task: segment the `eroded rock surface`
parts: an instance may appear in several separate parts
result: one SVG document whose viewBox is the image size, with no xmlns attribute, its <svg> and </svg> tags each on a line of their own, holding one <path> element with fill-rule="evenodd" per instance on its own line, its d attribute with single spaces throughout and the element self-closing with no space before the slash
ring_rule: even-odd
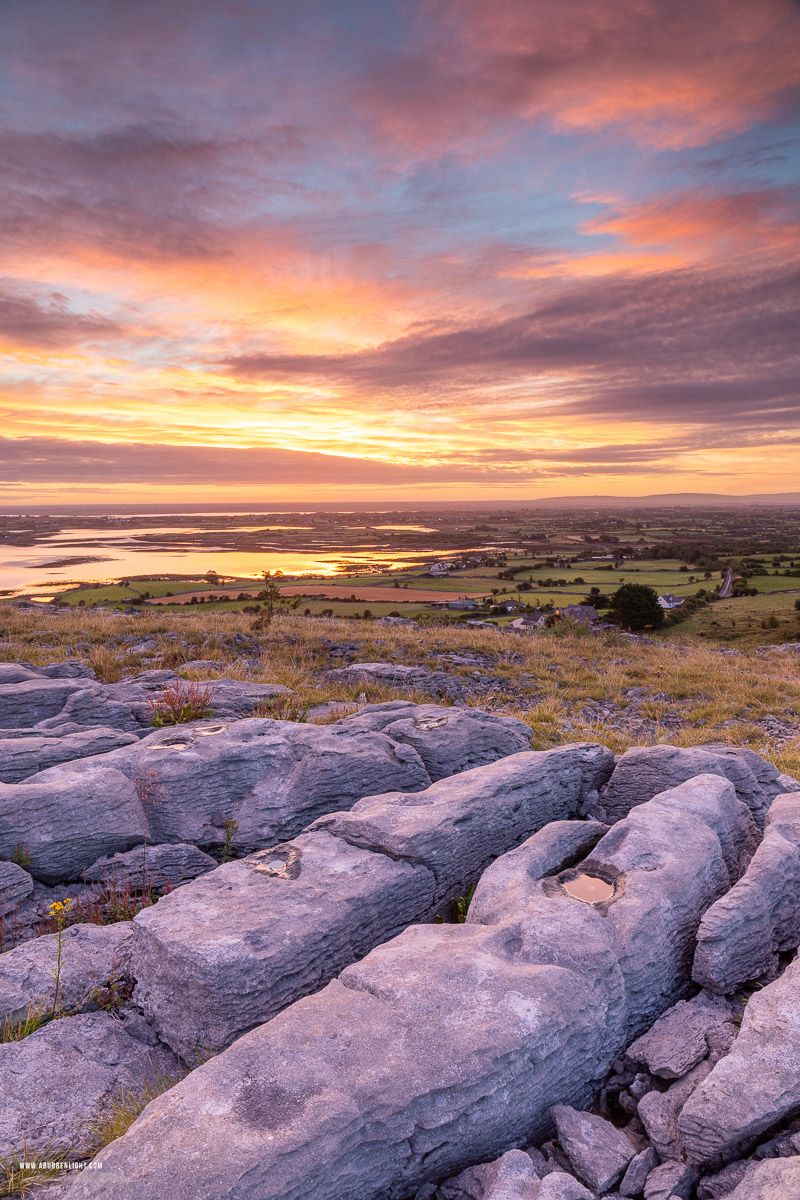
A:
<svg viewBox="0 0 800 1200">
<path fill-rule="evenodd" d="M 780 953 L 797 947 L 800 942 L 800 811 L 794 828 L 787 824 L 769 826 L 744 875 L 705 915 L 700 927 L 692 977 L 699 983 L 721 994 L 730 993 L 747 981 L 773 976 L 777 969 Z"/>
<path fill-rule="evenodd" d="M 551 1110 L 560 1144 L 567 1155 L 578 1177 L 595 1192 L 602 1193 L 609 1191 L 624 1173 L 635 1154 L 635 1149 L 625 1135 L 601 1117 L 559 1104 Z"/>
<path fill-rule="evenodd" d="M 34 888 L 34 882 L 29 873 L 17 864 L 11 861 L 0 861 L 0 919 L 14 912 L 17 907 L 32 895 Z"/>
<path fill-rule="evenodd" d="M 17 782 L 46 769 L 64 762 L 105 753 L 138 740 L 136 734 L 99 726 L 60 737 L 39 735 L 10 738 L 0 738 L 0 781 L 10 783 Z"/>
<path fill-rule="evenodd" d="M 83 1007 L 96 989 L 102 988 L 112 975 L 121 974 L 127 969 L 128 944 L 133 933 L 129 921 L 109 925 L 75 924 L 65 929 L 62 934 L 63 962 L 60 981 L 60 1006 L 64 1011 Z M 17 1018 L 23 1016 L 31 1008 L 51 1009 L 54 998 L 54 972 L 56 960 L 57 934 L 48 934 L 33 939 L 0 955 L 0 1014 Z"/>
<path fill-rule="evenodd" d="M 192 845 L 179 843 L 135 847 L 130 851 L 99 859 L 82 872 L 83 880 L 98 882 L 112 882 L 121 886 L 128 884 L 137 888 L 149 888 L 160 890 L 168 884 L 173 886 L 193 879 L 219 866 L 217 860 Z"/>
<path fill-rule="evenodd" d="M 149 1046 L 127 1034 L 121 1021 L 104 1011 L 54 1020 L 20 1041 L 0 1044 L 0 1155 L 10 1157 L 21 1156 L 25 1145 L 29 1159 L 68 1150 L 79 1156 L 86 1123 L 103 1110 L 123 1086 L 134 1091 L 160 1074 L 179 1078 L 179 1063 L 166 1048 Z"/>
<path fill-rule="evenodd" d="M 651 747 L 635 747 L 622 754 L 601 797 L 602 819 L 617 820 L 629 813 L 632 807 L 649 800 L 655 795 L 700 774 L 718 774 L 731 780 L 739 797 L 751 810 L 756 821 L 763 827 L 765 814 L 773 798 L 784 790 L 778 770 L 752 751 L 720 745 L 687 748 L 660 745 Z"/>
<path fill-rule="evenodd" d="M 104 1152 L 103 1183 L 84 1177 L 74 1182 L 69 1196 L 154 1200 L 166 1190 L 217 1198 L 247 1188 L 261 1200 L 338 1200 L 350 1194 L 364 1200 L 401 1200 L 432 1183 L 552 1133 L 551 1106 L 586 1107 L 623 1047 L 677 999 L 687 984 L 696 928 L 703 911 L 729 883 L 725 854 L 736 841 L 735 819 L 742 811 L 733 786 L 722 776 L 706 776 L 636 809 L 602 838 L 582 867 L 603 871 L 615 880 L 614 898 L 599 905 L 574 899 L 556 876 L 531 882 L 529 903 L 488 924 L 413 926 L 351 966 L 317 994 L 298 1001 L 189 1075 L 173 1092 L 153 1102 L 125 1136 Z M 168 1165 L 159 1160 L 157 1146 L 173 1148 Z"/>
<path fill-rule="evenodd" d="M 729 1054 L 721 1059 L 685 1104 L 678 1122 L 686 1155 L 691 1163 L 712 1164 L 733 1157 L 738 1149 L 748 1147 L 763 1133 L 800 1108 L 800 1056 L 797 1049 L 800 1044 L 800 960 L 796 959 L 780 978 L 752 996 L 746 1006 L 739 1035 Z"/>
<path fill-rule="evenodd" d="M 608 752 L 590 743 L 542 753 L 527 751 L 434 784 L 424 791 L 369 797 L 355 806 L 351 820 L 343 825 L 334 813 L 293 841 L 220 868 L 135 917 L 135 973 L 139 981 L 137 996 L 167 1042 L 186 1056 L 201 1047 L 220 1048 L 301 996 L 320 987 L 352 961 L 413 922 L 432 918 L 443 904 L 464 893 L 488 861 L 558 814 L 578 811 L 598 772 L 611 770 Z"/>
</svg>

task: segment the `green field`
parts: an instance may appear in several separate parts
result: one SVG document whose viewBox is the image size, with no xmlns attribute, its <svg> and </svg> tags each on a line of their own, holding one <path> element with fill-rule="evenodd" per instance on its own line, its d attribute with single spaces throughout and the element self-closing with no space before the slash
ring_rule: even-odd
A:
<svg viewBox="0 0 800 1200">
<path fill-rule="evenodd" d="M 659 632 L 657 636 L 683 642 L 689 639 L 713 640 L 726 643 L 748 645 L 790 642 L 800 640 L 800 613 L 793 607 L 800 596 L 800 588 L 790 592 L 770 592 L 752 597 L 744 597 L 721 600 L 699 611 L 684 621 Z"/>
</svg>

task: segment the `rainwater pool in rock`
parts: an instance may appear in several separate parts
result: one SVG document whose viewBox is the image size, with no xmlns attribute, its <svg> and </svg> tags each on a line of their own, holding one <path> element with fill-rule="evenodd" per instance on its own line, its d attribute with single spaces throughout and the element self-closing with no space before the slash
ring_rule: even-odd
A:
<svg viewBox="0 0 800 1200">
<path fill-rule="evenodd" d="M 585 874 L 582 874 L 562 884 L 563 888 L 571 896 L 588 903 L 596 903 L 610 899 L 614 893 L 614 887 L 603 879 Z"/>
</svg>

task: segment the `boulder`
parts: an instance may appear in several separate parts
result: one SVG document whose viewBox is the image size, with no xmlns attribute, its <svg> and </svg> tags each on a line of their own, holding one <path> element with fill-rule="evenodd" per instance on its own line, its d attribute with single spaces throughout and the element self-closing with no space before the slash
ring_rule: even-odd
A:
<svg viewBox="0 0 800 1200">
<path fill-rule="evenodd" d="M 767 1161 L 750 1166 L 738 1186 L 726 1196 L 724 1200 L 791 1200 L 800 1195 L 800 1156 Z"/>
<path fill-rule="evenodd" d="M 320 819 L 313 825 L 366 849 L 427 866 L 435 875 L 438 894 L 442 900 L 452 898 L 454 888 L 464 880 L 467 866 L 476 880 L 491 860 L 551 821 L 577 815 L 587 794 L 610 769 L 611 753 L 602 746 L 585 743 L 542 752 L 526 751 L 439 781 L 419 793 L 396 792 L 366 797 L 346 813 L 333 813 Z"/>
<path fill-rule="evenodd" d="M 86 691 L 91 698 L 102 695 L 102 685 L 90 681 L 69 679 L 47 679 L 37 676 L 0 683 L 0 728 L 30 728 L 42 721 L 60 714 L 71 697 Z"/>
<path fill-rule="evenodd" d="M 645 1183 L 648 1177 L 658 1164 L 658 1155 L 651 1145 L 634 1156 L 627 1168 L 619 1186 L 619 1195 L 626 1198 L 637 1197 L 643 1195 Z"/>
<path fill-rule="evenodd" d="M 734 1020 L 737 1015 L 734 1004 L 724 999 L 702 992 L 691 999 L 680 1001 L 661 1016 L 649 1030 L 628 1047 L 627 1056 L 636 1063 L 644 1064 L 651 1074 L 669 1080 L 680 1079 L 705 1058 L 718 1038 L 722 1027 L 728 1025 L 735 1032 Z"/>
<path fill-rule="evenodd" d="M 321 831 L 302 835 L 289 844 L 223 865 L 136 915 L 132 970 L 138 980 L 135 997 L 164 1040 L 186 1060 L 222 1048 L 247 1031 L 264 1022 L 299 997 L 319 989 L 348 964 L 411 923 L 434 915 L 433 876 L 423 867 L 369 853 Z"/>
<path fill-rule="evenodd" d="M 535 1194 L 535 1200 L 594 1200 L 593 1194 L 586 1189 L 579 1181 L 570 1175 L 562 1172 L 557 1171 L 549 1174 L 542 1180 L 538 1190 Z"/>
<path fill-rule="evenodd" d="M 136 847 L 128 852 L 101 858 L 83 871 L 82 878 L 88 882 L 104 882 L 108 879 L 120 885 L 130 884 L 138 888 L 145 887 L 159 890 L 167 884 L 175 886 L 214 869 L 219 865 L 217 860 L 192 845 L 179 843 Z"/>
<path fill-rule="evenodd" d="M 696 1175 L 692 1168 L 679 1161 L 666 1161 L 652 1171 L 646 1181 L 644 1189 L 644 1200 L 689 1200 L 696 1180 Z"/>
<path fill-rule="evenodd" d="M 384 704 L 368 705 L 357 713 L 342 719 L 337 724 L 344 728 L 383 732 L 394 741 L 409 745 L 418 753 L 432 782 L 530 749 L 530 727 L 515 718 L 500 717 L 474 709 L 463 709 L 433 705 L 417 705 L 404 701 L 395 701 Z"/>
<path fill-rule="evenodd" d="M 733 1157 L 741 1147 L 747 1148 L 762 1135 L 800 1107 L 800 1057 L 797 1052 L 800 1035 L 800 959 L 795 959 L 780 978 L 752 996 L 746 1006 L 739 1035 L 729 1054 L 720 1060 L 684 1106 L 678 1122 L 687 1158 L 692 1163 L 714 1165 Z"/>
<path fill-rule="evenodd" d="M 539 1193 L 539 1177 L 529 1156 L 521 1150 L 514 1149 L 507 1152 L 498 1159 L 469 1169 L 442 1185 L 436 1193 L 436 1200 L 535 1200 Z"/>
<path fill-rule="evenodd" d="M 567 1106 L 557 1104 L 551 1111 L 556 1127 L 558 1139 L 576 1174 L 589 1188 L 598 1193 L 604 1193 L 611 1189 L 623 1174 L 636 1153 L 635 1149 L 624 1134 L 600 1116 L 578 1111 Z"/>
<path fill-rule="evenodd" d="M 134 1091 L 159 1076 L 179 1078 L 178 1062 L 168 1050 L 146 1045 L 125 1033 L 123 1023 L 105 1011 L 53 1020 L 20 1041 L 0 1044 L 0 1156 L 18 1157 L 25 1148 L 28 1157 L 51 1156 L 61 1151 L 79 1158 L 87 1121 L 102 1113 L 124 1087 Z"/>
<path fill-rule="evenodd" d="M 33 894 L 34 882 L 29 873 L 16 863 L 9 861 L 0 861 L 0 920 L 14 912 L 16 908 Z"/>
<path fill-rule="evenodd" d="M 650 1027 L 658 1016 L 685 993 L 688 984 L 697 928 L 703 913 L 730 886 L 726 860 L 739 840 L 748 836 L 750 818 L 738 800 L 732 783 L 718 775 L 701 775 L 633 808 L 626 819 L 612 827 L 581 865 L 581 871 L 615 883 L 617 898 L 603 907 L 604 921 L 619 940 L 619 962 L 625 976 L 629 1007 L 628 1042 Z M 558 881 L 545 881 L 543 887 L 560 888 Z"/>
<path fill-rule="evenodd" d="M 321 727 L 254 717 L 229 723 L 213 720 L 157 730 L 133 744 L 94 759 L 85 759 L 46 771 L 15 788 L 47 783 L 56 798 L 66 787 L 90 786 L 98 772 L 112 770 L 125 779 L 147 808 L 149 839 L 152 843 L 177 842 L 198 845 L 220 844 L 225 840 L 224 820 L 238 821 L 237 843 L 240 847 L 259 848 L 300 830 L 318 814 L 349 805 L 382 785 L 414 789 L 426 787 L 430 779 L 416 753 L 408 746 L 397 746 L 382 733 L 353 735 L 336 727 Z M 90 866 L 100 854 L 96 853 L 81 866 Z M 108 849 L 129 849 L 131 844 Z"/>
<path fill-rule="evenodd" d="M 686 1075 L 663 1092 L 652 1090 L 642 1097 L 638 1104 L 638 1115 L 652 1144 L 662 1160 L 676 1160 L 682 1158 L 682 1147 L 678 1124 L 679 1115 L 690 1096 L 711 1071 L 709 1062 L 701 1062 Z"/>
<path fill-rule="evenodd" d="M 729 747 L 703 747 L 681 748 L 665 745 L 636 747 L 625 752 L 617 762 L 614 772 L 602 793 L 601 804 L 605 819 L 615 821 L 626 815 L 634 806 L 647 801 L 657 794 L 700 774 L 722 775 L 732 781 L 739 797 L 751 810 L 755 819 L 762 826 L 766 811 L 771 801 L 782 789 L 778 782 L 780 772 L 753 752 L 736 750 Z"/>
<path fill-rule="evenodd" d="M 68 761 L 105 753 L 116 748 L 138 742 L 136 735 L 107 727 L 98 726 L 60 737 L 40 735 L 21 738 L 0 738 L 0 781 L 10 783 L 17 782 L 50 767 Z"/>
<path fill-rule="evenodd" d="M 747 981 L 773 977 L 777 971 L 780 953 L 796 948 L 800 942 L 800 820 L 796 826 L 776 824 L 768 825 L 763 839 L 741 879 L 709 909 L 700 925 L 692 977 L 702 985 L 721 994 L 731 993 Z"/>
<path fill-rule="evenodd" d="M 218 1049 L 324 983 L 360 955 L 415 921 L 430 920 L 445 903 L 465 893 L 491 854 L 499 854 L 549 817 L 552 804 L 577 811 L 601 756 L 591 744 L 541 754 L 529 751 L 465 773 L 412 794 L 373 796 L 358 804 L 353 812 L 369 811 L 367 830 L 390 829 L 396 814 L 414 820 L 390 839 L 342 837 L 336 814 L 316 822 L 311 831 L 284 845 L 221 868 L 135 917 L 135 973 L 139 981 L 137 997 L 165 1040 L 180 1054 L 196 1053 L 199 1047 Z M 268 923 L 262 918 L 265 904 L 271 913 Z M 563 786 L 553 787 L 556 776 L 563 778 Z M 585 823 L 580 823 L 583 842 L 587 837 Z M 383 736 L 366 732 L 358 737 Z"/>
<path fill-rule="evenodd" d="M 132 926 L 128 921 L 109 925 L 77 924 L 67 927 L 62 934 L 62 968 L 60 982 L 61 1007 L 65 1010 L 79 1009 L 86 1004 L 94 990 L 102 988 L 112 976 L 123 974 L 127 969 L 128 946 L 132 935 Z M 49 1009 L 54 1001 L 54 983 L 53 972 L 56 964 L 57 934 L 50 934 L 34 938 L 0 955 L 0 1014 L 16 1019 L 24 1015 L 31 1007 Z"/>
<path fill-rule="evenodd" d="M 558 967 L 527 962 L 515 952 L 506 930 L 476 926 L 417 926 L 371 953 L 316 995 L 304 998 L 192 1072 L 172 1092 L 153 1101 L 127 1134 L 104 1150 L 102 1180 L 83 1175 L 72 1183 L 70 1197 L 149 1200 L 169 1194 L 213 1198 L 247 1188 L 261 1200 L 313 1194 L 316 1200 L 381 1200 L 411 1195 L 426 1182 L 448 1177 L 547 1131 L 552 1103 L 587 1103 L 592 1091 L 589 1079 L 603 1075 L 607 1062 L 604 992 L 587 976 Z"/>
<path fill-rule="evenodd" d="M 17 784 L 0 783 L 0 856 L 9 860 L 20 842 L 30 859 L 29 871 L 36 879 L 49 884 L 78 878 L 81 871 L 102 855 L 127 850 L 143 840 L 145 828 L 145 812 L 133 783 L 117 770 L 98 765 L 90 772 L 78 774 L 76 770 L 82 763 L 58 766 Z M 99 756 L 97 764 L 109 761 L 110 756 Z"/>
</svg>

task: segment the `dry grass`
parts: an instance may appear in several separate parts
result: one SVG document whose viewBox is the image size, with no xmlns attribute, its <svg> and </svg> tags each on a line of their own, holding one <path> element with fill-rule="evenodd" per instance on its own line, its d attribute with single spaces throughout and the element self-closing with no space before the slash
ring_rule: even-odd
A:
<svg viewBox="0 0 800 1200">
<path fill-rule="evenodd" d="M 25 1013 L 21 1016 L 16 1018 L 11 1015 L 5 1016 L 0 1027 L 0 1043 L 5 1043 L 21 1041 L 53 1018 L 54 1014 L 44 1003 L 37 1004 L 31 1003 Z"/>
<path fill-rule="evenodd" d="M 296 693 L 284 710 L 298 713 L 328 700 L 351 709 L 362 693 L 372 703 L 400 697 L 428 701 L 429 697 L 366 681 L 330 683 L 323 672 L 341 662 L 331 657 L 323 640 L 357 644 L 359 660 L 419 663 L 469 677 L 472 667 L 454 667 L 445 660 L 449 653 L 491 656 L 491 665 L 480 669 L 501 679 L 492 696 L 478 701 L 484 707 L 523 718 L 533 726 L 534 746 L 547 746 L 585 738 L 599 739 L 618 751 L 638 742 L 635 734 L 575 717 L 575 709 L 588 699 L 626 702 L 625 689 L 638 686 L 665 693 L 681 706 L 681 728 L 656 727 L 656 739 L 687 746 L 720 740 L 752 747 L 791 774 L 800 774 L 800 740 L 775 739 L 757 723 L 768 715 L 790 720 L 800 712 L 800 656 L 789 653 L 757 654 L 752 649 L 729 658 L 702 640 L 638 646 L 615 638 L 591 638 L 578 633 L 530 635 L 446 625 L 418 628 L 280 614 L 258 638 L 262 671 L 243 670 L 241 654 L 231 650 L 230 639 L 235 632 L 254 636 L 248 614 L 219 612 L 143 613 L 132 616 L 81 610 L 31 612 L 8 607 L 0 609 L 0 657 L 5 661 L 51 662 L 77 654 L 100 665 L 104 679 L 126 666 L 141 667 L 140 660 L 126 652 L 119 659 L 110 640 L 123 634 L 154 635 L 168 662 L 180 669 L 180 662 L 203 657 L 219 663 L 224 676 L 285 684 Z M 672 704 L 647 699 L 641 713 L 659 722 Z M 219 677 L 219 671 L 186 673 L 195 682 Z M 164 635 L 177 631 L 188 646 L 179 648 Z M 565 718 L 573 724 L 571 731 L 563 728 Z"/>
<path fill-rule="evenodd" d="M 152 1080 L 144 1081 L 136 1088 L 121 1087 L 115 1096 L 82 1127 L 79 1137 L 81 1157 L 93 1157 L 108 1144 L 124 1135 L 150 1102 L 177 1084 L 186 1075 L 185 1071 L 175 1075 L 157 1074 Z"/>
<path fill-rule="evenodd" d="M 20 1200 L 37 1193 L 42 1186 L 53 1181 L 63 1173 L 61 1167 L 43 1166 L 32 1167 L 19 1165 L 34 1163 L 43 1164 L 62 1163 L 66 1164 L 76 1161 L 72 1154 L 62 1149 L 42 1148 L 32 1149 L 24 1142 L 23 1147 L 17 1154 L 0 1156 L 0 1197 L 13 1197 Z"/>
</svg>

